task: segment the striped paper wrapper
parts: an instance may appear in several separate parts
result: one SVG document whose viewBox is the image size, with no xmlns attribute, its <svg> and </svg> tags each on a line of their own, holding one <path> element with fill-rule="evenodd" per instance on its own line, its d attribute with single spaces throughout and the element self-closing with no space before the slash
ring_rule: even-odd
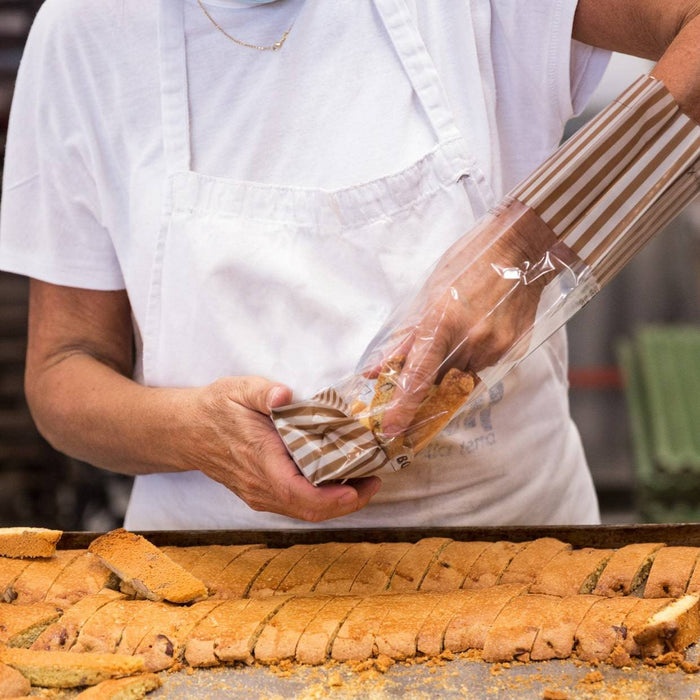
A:
<svg viewBox="0 0 700 700">
<path fill-rule="evenodd" d="M 542 250 L 519 267 L 493 265 L 493 274 L 514 283 L 495 306 L 512 303 L 518 286 L 544 282 L 533 321 L 492 366 L 478 372 L 477 384 L 462 406 L 461 412 L 477 409 L 485 393 L 564 324 L 606 284 L 610 281 L 640 248 L 700 193 L 700 127 L 683 113 L 660 81 L 644 75 L 563 145 L 463 238 L 468 243 L 486 233 L 485 253 L 498 237 L 530 235 L 529 240 L 550 240 L 547 250 Z M 386 357 L 387 343 L 406 331 L 406 318 L 397 326 L 393 316 L 365 352 L 355 375 L 305 401 L 273 410 L 273 421 L 295 462 L 312 483 L 353 478 L 409 467 L 414 456 L 408 432 L 399 454 L 370 430 L 372 423 L 361 419 L 351 403 L 360 395 L 373 396 L 374 382 L 365 378 L 378 357 Z M 464 256 L 463 273 L 467 273 L 476 256 Z M 412 309 L 425 309 L 419 292 Z"/>
</svg>

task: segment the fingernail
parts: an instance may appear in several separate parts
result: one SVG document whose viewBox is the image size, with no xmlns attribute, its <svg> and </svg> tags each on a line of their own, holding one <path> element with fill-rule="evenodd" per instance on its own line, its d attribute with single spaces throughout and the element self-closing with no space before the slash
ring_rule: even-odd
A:
<svg viewBox="0 0 700 700">
<path fill-rule="evenodd" d="M 273 387 L 268 393 L 267 400 L 267 404 L 269 408 L 275 408 L 279 402 L 282 397 L 284 390 L 280 387 Z"/>
<path fill-rule="evenodd" d="M 381 488 L 382 484 L 381 480 L 377 479 L 371 489 L 371 493 L 370 497 L 373 497 Z"/>
<path fill-rule="evenodd" d="M 354 491 L 349 491 L 339 498 L 339 504 L 342 506 L 347 506 L 352 504 L 357 501 L 357 493 Z"/>
</svg>

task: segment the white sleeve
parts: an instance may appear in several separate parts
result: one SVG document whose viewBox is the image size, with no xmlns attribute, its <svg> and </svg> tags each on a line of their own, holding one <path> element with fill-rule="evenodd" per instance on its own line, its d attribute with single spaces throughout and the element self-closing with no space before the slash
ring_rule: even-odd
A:
<svg viewBox="0 0 700 700">
<path fill-rule="evenodd" d="M 523 105 L 527 111 L 533 108 L 541 110 L 544 105 L 554 106 L 561 124 L 583 109 L 601 79 L 610 58 L 610 52 L 588 46 L 572 39 L 573 21 L 578 0 L 491 0 L 494 17 L 494 41 L 500 45 L 501 71 L 520 84 Z"/>
<path fill-rule="evenodd" d="M 0 212 L 0 268 L 56 284 L 102 290 L 122 289 L 125 283 L 109 232 L 103 224 L 100 202 L 105 193 L 99 192 L 94 168 L 106 154 L 100 140 L 100 116 L 92 97 L 95 86 L 89 70 L 91 55 L 72 42 L 67 4 L 48 2 L 41 9 L 33 25 L 21 62 L 10 116 Z"/>
</svg>

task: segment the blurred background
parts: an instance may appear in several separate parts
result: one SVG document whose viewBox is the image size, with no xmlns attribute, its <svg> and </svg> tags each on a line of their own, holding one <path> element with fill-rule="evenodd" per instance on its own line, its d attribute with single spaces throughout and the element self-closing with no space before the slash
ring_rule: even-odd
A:
<svg viewBox="0 0 700 700">
<path fill-rule="evenodd" d="M 604 522 L 700 521 L 700 201 L 696 202 L 660 234 L 600 293 L 569 323 L 571 410 L 580 431 L 597 488 Z M 23 357 L 26 348 L 27 280 L 0 271 L 0 526 L 19 525 L 52 527 L 68 530 L 106 530 L 121 524 L 131 484 L 130 478 L 97 470 L 55 452 L 36 432 L 22 393 Z M 15 76 L 29 27 L 42 0 L 0 0 L 0 164 L 4 159 L 4 144 Z M 615 54 L 601 84 L 586 111 L 567 125 L 566 138 L 651 66 L 647 62 Z"/>
</svg>

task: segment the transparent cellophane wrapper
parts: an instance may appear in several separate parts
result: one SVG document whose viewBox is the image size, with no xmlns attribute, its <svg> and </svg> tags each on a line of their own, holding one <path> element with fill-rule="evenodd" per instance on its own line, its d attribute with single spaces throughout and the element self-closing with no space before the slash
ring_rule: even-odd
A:
<svg viewBox="0 0 700 700">
<path fill-rule="evenodd" d="M 366 350 L 354 373 L 306 400 L 273 410 L 273 422 L 297 465 L 312 483 L 356 478 L 408 468 L 415 457 L 458 413 L 479 409 L 485 393 L 545 341 L 599 291 L 647 241 L 688 204 L 700 191 L 700 127 L 683 113 L 660 81 L 644 75 L 572 138 L 449 249 L 427 273 L 415 293 L 396 309 Z M 484 328 L 498 331 L 500 322 L 508 340 L 503 351 L 477 359 Z M 456 309 L 468 319 L 458 337 L 445 341 L 445 324 Z M 408 399 L 412 406 L 410 422 L 397 432 L 384 419 L 398 413 Z M 478 278 L 483 295 L 474 300 L 469 281 Z"/>
</svg>

